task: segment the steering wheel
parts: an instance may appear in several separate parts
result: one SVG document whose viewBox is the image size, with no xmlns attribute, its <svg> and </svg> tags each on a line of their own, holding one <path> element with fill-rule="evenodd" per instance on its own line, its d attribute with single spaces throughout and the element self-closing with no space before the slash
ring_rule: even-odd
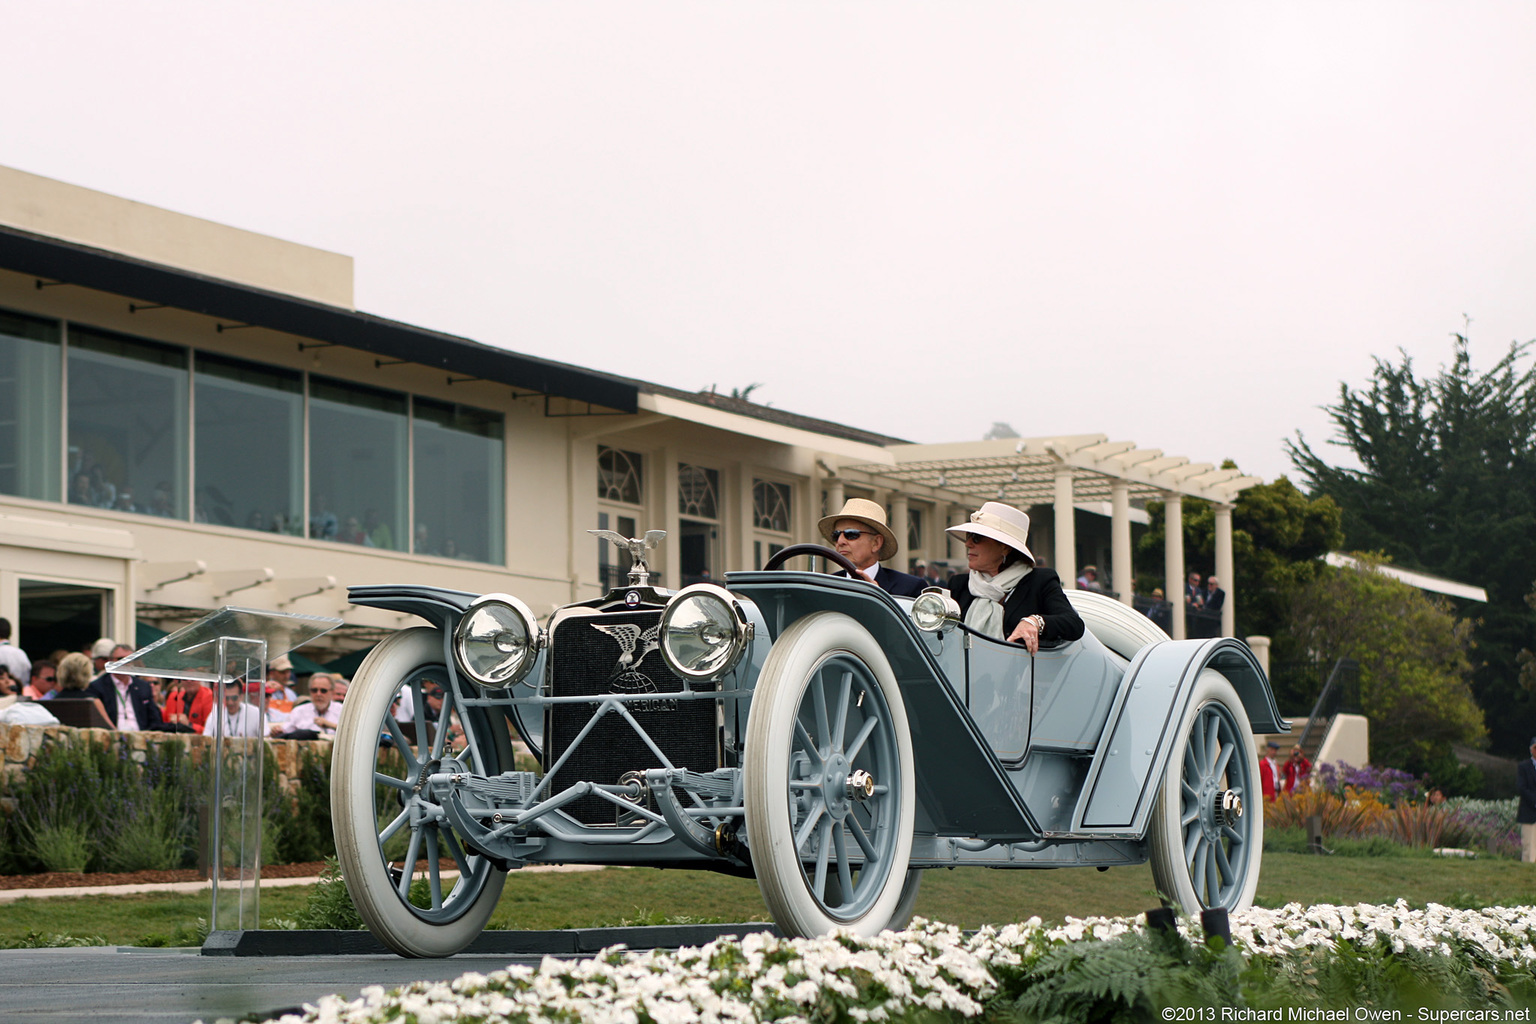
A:
<svg viewBox="0 0 1536 1024">
<path fill-rule="evenodd" d="M 861 578 L 860 572 L 852 562 L 836 550 L 819 544 L 809 543 L 801 543 L 788 546 L 773 554 L 764 565 L 764 571 L 779 570 L 787 560 L 801 556 L 817 556 L 826 558 L 847 571 L 851 577 Z"/>
</svg>

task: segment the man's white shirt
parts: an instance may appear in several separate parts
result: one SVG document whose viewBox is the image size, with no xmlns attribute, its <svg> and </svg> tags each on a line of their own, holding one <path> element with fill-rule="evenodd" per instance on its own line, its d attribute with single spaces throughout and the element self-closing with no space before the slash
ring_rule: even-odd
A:
<svg viewBox="0 0 1536 1024">
<path fill-rule="evenodd" d="M 217 722 L 221 717 L 224 722 L 223 728 L 225 737 L 257 737 L 262 735 L 259 710 L 255 706 L 242 701 L 239 710 L 232 715 L 227 713 L 225 705 L 221 702 L 215 713 L 209 715 L 202 728 L 202 734 L 210 736 L 216 735 Z"/>
</svg>

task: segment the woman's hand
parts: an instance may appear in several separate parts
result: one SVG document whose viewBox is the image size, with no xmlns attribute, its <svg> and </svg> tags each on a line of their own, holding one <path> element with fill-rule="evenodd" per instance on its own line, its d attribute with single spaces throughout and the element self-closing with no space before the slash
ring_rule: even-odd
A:
<svg viewBox="0 0 1536 1024">
<path fill-rule="evenodd" d="M 1007 639 L 1011 642 L 1018 642 L 1024 644 L 1032 655 L 1037 653 L 1039 644 L 1040 634 L 1036 623 L 1033 618 L 1025 618 L 1014 629 Z"/>
</svg>

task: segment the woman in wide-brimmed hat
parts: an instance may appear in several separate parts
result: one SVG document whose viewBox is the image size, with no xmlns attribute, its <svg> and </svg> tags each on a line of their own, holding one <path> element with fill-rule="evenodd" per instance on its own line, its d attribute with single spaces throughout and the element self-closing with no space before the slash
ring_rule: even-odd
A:
<svg viewBox="0 0 1536 1024">
<path fill-rule="evenodd" d="M 1025 644 L 1033 654 L 1041 641 L 1058 642 L 1078 639 L 1084 634 L 1084 624 L 1066 596 L 1056 571 L 1037 566 L 1028 546 L 1029 514 L 1002 502 L 986 502 L 966 522 L 949 528 L 947 532 L 958 534 L 965 540 L 969 571 L 952 577 L 948 588 L 961 607 L 966 625 L 988 635 Z"/>
</svg>

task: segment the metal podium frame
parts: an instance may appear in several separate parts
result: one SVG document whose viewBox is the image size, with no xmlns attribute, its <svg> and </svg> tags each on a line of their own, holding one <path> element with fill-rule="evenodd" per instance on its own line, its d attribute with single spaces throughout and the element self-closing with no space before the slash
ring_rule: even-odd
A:
<svg viewBox="0 0 1536 1024">
<path fill-rule="evenodd" d="M 262 784 L 267 723 L 265 684 L 267 662 L 299 647 L 341 625 L 342 619 L 225 606 L 105 667 L 109 673 L 176 679 L 196 679 L 215 687 L 210 841 L 211 908 L 209 930 L 259 928 L 259 893 L 262 827 Z M 254 684 L 257 731 L 256 737 L 226 737 L 225 687 L 240 683 L 242 699 L 248 701 Z M 237 815 L 234 886 L 222 885 L 226 856 L 224 807 L 227 800 Z M 226 761 L 234 775 L 232 790 L 226 790 Z M 221 890 L 226 918 L 221 922 Z"/>
</svg>

